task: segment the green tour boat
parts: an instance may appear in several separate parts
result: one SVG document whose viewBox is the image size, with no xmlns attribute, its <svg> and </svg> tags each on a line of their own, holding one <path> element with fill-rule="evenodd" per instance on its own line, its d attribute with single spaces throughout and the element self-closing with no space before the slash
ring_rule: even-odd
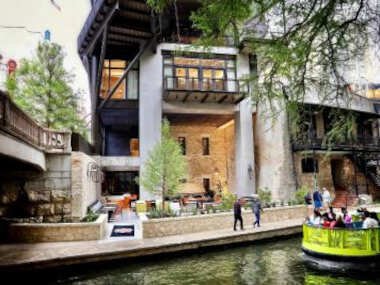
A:
<svg viewBox="0 0 380 285">
<path fill-rule="evenodd" d="M 326 269 L 336 271 L 368 271 L 373 272 L 380 269 L 380 228 L 376 228 L 364 229 L 360 227 L 346 228 L 325 228 L 318 226 L 307 224 L 303 224 L 303 231 L 302 249 L 304 253 L 304 259 L 311 265 L 320 269 Z"/>
</svg>

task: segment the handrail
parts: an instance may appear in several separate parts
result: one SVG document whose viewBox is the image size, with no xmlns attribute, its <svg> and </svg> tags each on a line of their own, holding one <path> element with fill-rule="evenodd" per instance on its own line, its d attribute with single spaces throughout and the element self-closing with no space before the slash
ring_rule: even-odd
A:
<svg viewBox="0 0 380 285">
<path fill-rule="evenodd" d="M 16 105 L 6 93 L 0 91 L 0 130 L 12 135 L 25 142 L 47 152 L 71 152 L 71 131 L 58 131 L 43 127 L 38 124 Z"/>
<path fill-rule="evenodd" d="M 303 226 L 303 238 L 302 245 L 304 249 L 321 254 L 344 256 L 355 256 L 359 257 L 380 254 L 380 228 L 360 229 L 337 228 L 331 229 L 305 224 Z"/>
<path fill-rule="evenodd" d="M 298 139 L 296 138 L 292 140 L 293 148 L 297 150 L 302 149 L 329 149 L 327 148 L 336 149 L 336 148 L 343 149 L 380 149 L 380 137 L 358 137 L 338 142 L 333 142 L 329 145 L 326 143 L 324 138 L 311 137 L 313 138 L 304 138 Z"/>
<path fill-rule="evenodd" d="M 218 92 L 235 93 L 239 94 L 242 93 L 249 93 L 249 87 L 245 81 L 241 80 L 233 79 L 229 79 L 203 78 L 197 78 L 174 76 L 165 76 L 164 81 L 164 90 L 174 90 L 197 91 L 205 91 Z"/>
</svg>

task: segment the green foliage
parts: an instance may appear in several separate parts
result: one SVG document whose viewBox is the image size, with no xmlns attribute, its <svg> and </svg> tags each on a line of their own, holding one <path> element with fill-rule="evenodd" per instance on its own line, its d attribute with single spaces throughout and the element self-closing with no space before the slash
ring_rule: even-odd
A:
<svg viewBox="0 0 380 285">
<path fill-rule="evenodd" d="M 309 190 L 307 186 L 303 185 L 295 192 L 295 200 L 297 204 L 303 204 L 305 203 L 305 199 L 304 198 L 306 194 L 307 194 Z"/>
<path fill-rule="evenodd" d="M 161 140 L 158 142 L 150 153 L 148 158 L 144 165 L 142 175 L 138 181 L 144 188 L 154 194 L 161 194 L 163 198 L 175 195 L 178 191 L 181 184 L 180 180 L 185 176 L 187 169 L 187 164 L 180 147 L 176 140 L 171 137 L 170 132 L 170 127 L 169 122 L 165 119 L 162 124 L 161 131 Z"/>
<path fill-rule="evenodd" d="M 175 217 L 177 216 L 175 212 L 174 212 L 169 208 L 170 209 L 166 209 L 156 208 L 158 209 L 154 209 L 150 210 L 148 214 L 147 213 L 148 218 L 153 219 L 169 217 Z"/>
<path fill-rule="evenodd" d="M 230 210 L 232 209 L 234 204 L 236 200 L 236 195 L 228 191 L 224 191 L 223 193 L 222 191 L 222 202 L 220 208 L 223 210 Z"/>
<path fill-rule="evenodd" d="M 262 189 L 258 189 L 258 192 L 259 198 L 262 203 L 266 205 L 270 203 L 271 201 L 271 191 L 266 187 Z"/>
<path fill-rule="evenodd" d="M 14 76 L 9 76 L 6 82 L 6 87 L 13 101 L 39 123 L 49 128 L 62 130 L 67 129 L 80 133 L 86 137 L 86 127 L 84 121 L 80 118 L 78 105 L 80 94 L 74 91 L 70 85 L 73 82 L 74 76 L 64 69 L 63 63 L 65 55 L 62 49 L 58 44 L 46 42 L 42 42 L 38 44 L 35 56 L 31 59 L 22 59 L 18 68 Z"/>
<path fill-rule="evenodd" d="M 84 222 L 92 222 L 96 221 L 99 216 L 99 215 L 90 210 L 89 210 L 87 214 L 81 221 Z"/>
<path fill-rule="evenodd" d="M 280 1 L 274 0 L 263 1 L 249 0 L 204 0 L 200 9 L 192 14 L 191 18 L 196 28 L 202 31 L 201 44 L 209 46 L 221 44 L 222 37 L 233 34 L 235 45 L 241 44 L 248 50 L 257 54 L 259 75 L 251 75 L 250 80 L 255 87 L 250 89 L 254 103 L 259 104 L 266 116 L 275 120 L 284 109 L 289 115 L 289 124 L 293 135 L 302 127 L 303 119 L 299 111 L 304 108 L 305 96 L 309 95 L 311 99 L 330 105 L 335 102 L 344 109 L 350 109 L 350 105 L 355 94 L 363 94 L 365 90 L 351 90 L 347 85 L 353 82 L 350 77 L 351 65 L 354 61 L 362 62 L 370 42 L 378 42 L 380 16 L 376 2 L 356 0 L 350 1 L 318 0 L 314 1 L 304 0 L 295 1 L 289 0 Z M 339 109 L 335 109 L 331 112 L 337 114 L 331 117 L 331 127 L 325 142 L 330 144 L 348 137 L 352 134 L 353 119 L 348 115 L 346 120 L 339 113 Z"/>
</svg>

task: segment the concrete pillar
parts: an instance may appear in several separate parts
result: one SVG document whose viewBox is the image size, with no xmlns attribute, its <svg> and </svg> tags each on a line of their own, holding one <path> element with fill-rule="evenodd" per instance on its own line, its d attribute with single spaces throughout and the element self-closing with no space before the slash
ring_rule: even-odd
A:
<svg viewBox="0 0 380 285">
<path fill-rule="evenodd" d="M 140 177 L 144 170 L 144 164 L 148 157 L 149 153 L 160 139 L 161 133 L 162 107 L 162 57 L 161 52 L 153 53 L 149 48 L 140 58 L 139 105 L 139 127 L 140 161 Z M 140 199 L 149 200 L 159 198 L 155 196 L 140 185 Z"/>
<path fill-rule="evenodd" d="M 235 192 L 238 197 L 247 196 L 255 193 L 255 175 L 254 152 L 253 127 L 252 114 L 252 104 L 250 98 L 247 98 L 238 105 L 238 109 L 235 115 L 235 161 L 236 181 Z"/>
</svg>

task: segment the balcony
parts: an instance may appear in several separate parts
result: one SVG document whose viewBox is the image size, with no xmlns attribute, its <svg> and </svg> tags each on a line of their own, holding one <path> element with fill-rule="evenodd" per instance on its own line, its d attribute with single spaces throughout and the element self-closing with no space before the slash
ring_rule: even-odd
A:
<svg viewBox="0 0 380 285">
<path fill-rule="evenodd" d="M 163 99 L 168 102 L 186 102 L 203 103 L 236 104 L 240 102 L 249 92 L 249 87 L 247 83 L 241 80 L 223 79 L 197 78 L 177 77 L 168 76 L 164 78 L 164 90 Z"/>
<path fill-rule="evenodd" d="M 293 151 L 317 150 L 328 151 L 326 150 L 333 151 L 380 151 L 380 138 L 376 137 L 359 137 L 351 139 L 347 139 L 343 141 L 331 143 L 329 146 L 326 142 L 324 138 L 319 138 L 313 137 L 315 138 L 310 138 L 302 140 L 300 139 L 296 139 L 292 141 L 292 145 Z"/>
</svg>

